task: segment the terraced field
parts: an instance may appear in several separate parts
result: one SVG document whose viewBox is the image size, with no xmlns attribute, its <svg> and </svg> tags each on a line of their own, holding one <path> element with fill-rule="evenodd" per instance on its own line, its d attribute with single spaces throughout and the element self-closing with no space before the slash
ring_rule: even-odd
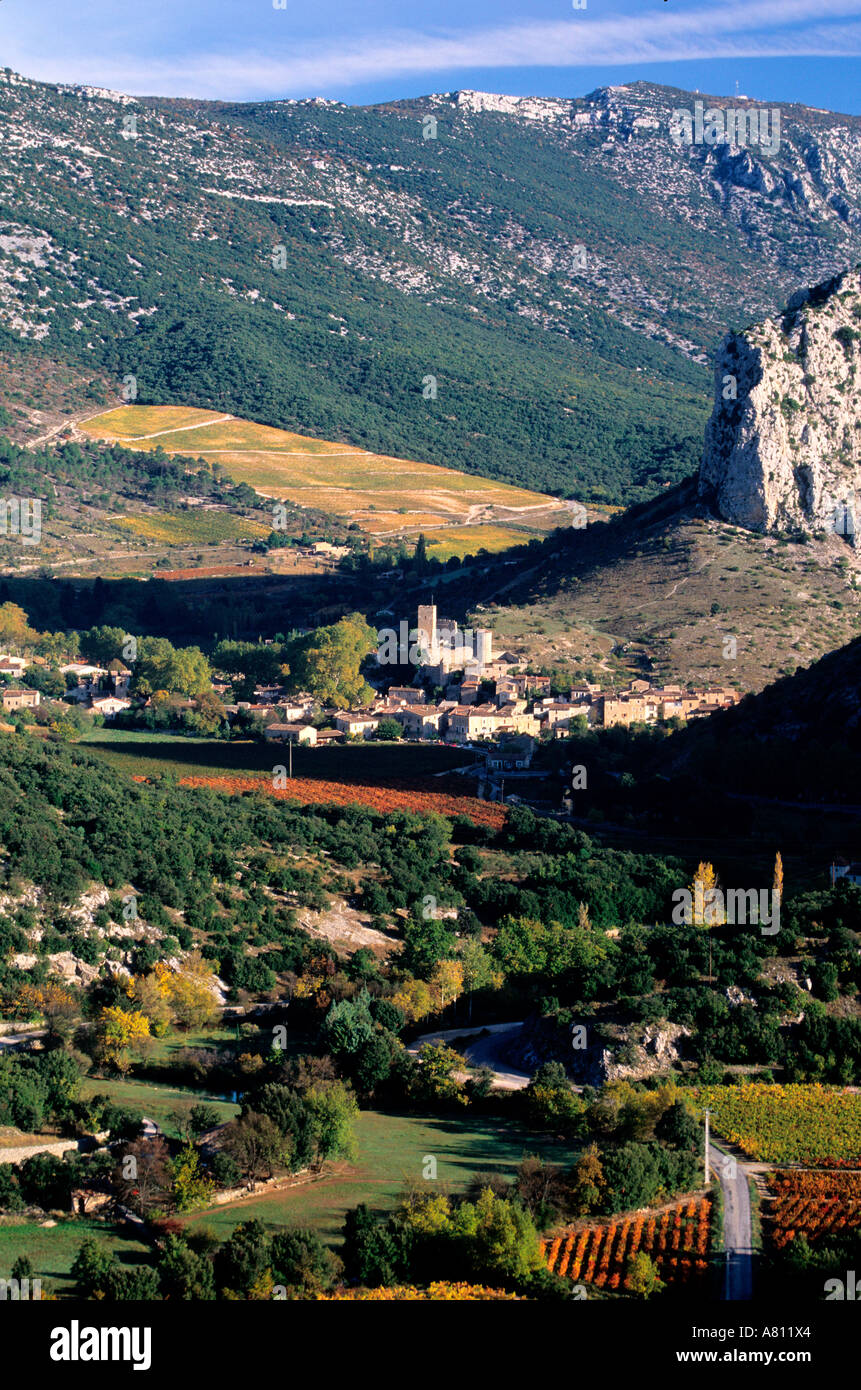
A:
<svg viewBox="0 0 861 1390">
<path fill-rule="evenodd" d="M 271 527 L 251 519 L 237 517 L 225 511 L 209 509 L 196 509 L 174 513 L 130 516 L 122 518 L 119 524 L 141 538 L 175 545 L 187 542 L 198 544 L 261 538 L 268 535 Z"/>
<path fill-rule="evenodd" d="M 546 495 L 425 463 L 377 455 L 342 443 L 317 440 L 215 412 L 189 408 L 133 405 L 113 409 L 78 426 L 90 438 L 115 441 L 146 451 L 161 447 L 166 453 L 204 459 L 218 464 L 233 481 L 247 483 L 264 495 L 326 512 L 354 522 L 376 537 L 411 536 L 422 530 L 433 534 L 440 558 L 516 544 L 572 521 L 570 508 Z"/>
</svg>

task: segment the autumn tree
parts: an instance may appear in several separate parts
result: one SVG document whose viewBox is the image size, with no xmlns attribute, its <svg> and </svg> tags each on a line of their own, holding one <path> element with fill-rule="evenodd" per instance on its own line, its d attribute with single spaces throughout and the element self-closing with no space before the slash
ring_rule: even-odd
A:
<svg viewBox="0 0 861 1390">
<path fill-rule="evenodd" d="M 128 1071 L 134 1060 L 141 1055 L 142 1044 L 151 1036 L 148 1017 L 137 1011 L 124 1009 L 117 1005 L 102 1008 L 96 1027 L 96 1057 L 99 1062 L 124 1074 Z"/>
<path fill-rule="evenodd" d="M 690 890 L 693 902 L 693 924 L 702 926 L 722 925 L 725 920 L 721 898 L 719 881 L 712 863 L 701 861 L 698 865 Z"/>
<path fill-rule="evenodd" d="M 23 648 L 30 646 L 37 640 L 38 634 L 29 626 L 28 617 L 23 608 L 11 602 L 5 602 L 0 607 L 0 645 L 19 651 Z"/>
<path fill-rule="evenodd" d="M 154 969 L 164 996 L 168 1002 L 177 1025 L 187 1030 L 204 1028 L 212 1024 L 218 1016 L 219 1008 L 215 990 L 215 976 L 211 965 L 196 949 L 187 954 L 179 965 L 172 967 L 161 961 Z"/>
<path fill-rule="evenodd" d="M 783 887 L 784 877 L 782 855 L 778 850 L 775 859 L 773 881 L 773 897 L 777 902 L 781 902 L 783 897 Z"/>
<path fill-rule="evenodd" d="M 570 1172 L 568 1188 L 570 1206 L 573 1214 L 578 1217 L 587 1215 L 598 1207 L 605 1184 L 600 1152 L 597 1144 L 593 1142 L 583 1150 Z"/>
<path fill-rule="evenodd" d="M 189 1212 L 207 1206 L 211 1200 L 215 1185 L 213 1180 L 206 1175 L 202 1167 L 199 1153 L 191 1142 L 187 1141 L 180 1153 L 174 1160 L 172 1165 L 173 1181 L 173 1197 L 177 1209 L 182 1212 Z"/>
</svg>

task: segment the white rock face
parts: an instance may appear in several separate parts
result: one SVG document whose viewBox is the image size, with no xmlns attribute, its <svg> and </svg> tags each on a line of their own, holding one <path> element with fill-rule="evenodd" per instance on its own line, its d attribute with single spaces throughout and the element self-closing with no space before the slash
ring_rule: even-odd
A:
<svg viewBox="0 0 861 1390">
<path fill-rule="evenodd" d="M 523 97 L 511 95 L 480 92 L 463 89 L 451 95 L 459 109 L 474 112 L 492 111 L 533 120 L 554 120 L 562 116 L 570 116 L 573 103 L 569 100 L 549 98 Z"/>
<path fill-rule="evenodd" d="M 758 532 L 834 530 L 856 544 L 861 530 L 861 267 L 792 296 L 783 316 L 727 336 L 721 347 L 716 369 L 714 410 L 707 427 L 699 483 L 699 495 L 726 521 Z"/>
</svg>

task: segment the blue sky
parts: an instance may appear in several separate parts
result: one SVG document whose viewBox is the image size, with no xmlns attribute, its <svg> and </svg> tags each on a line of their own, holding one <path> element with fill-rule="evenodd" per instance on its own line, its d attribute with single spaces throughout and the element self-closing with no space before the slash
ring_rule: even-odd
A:
<svg viewBox="0 0 861 1390">
<path fill-rule="evenodd" d="M 2 0 L 0 7 L 0 63 L 37 79 L 103 85 L 134 93 L 244 100 L 321 95 L 356 104 L 465 88 L 525 94 L 577 96 L 605 84 L 644 79 L 717 94 L 739 91 L 765 101 L 793 101 L 861 114 L 861 0 L 590 0 L 579 10 L 569 0 L 292 0 L 276 10 L 277 0 L 55 0 Z"/>
</svg>

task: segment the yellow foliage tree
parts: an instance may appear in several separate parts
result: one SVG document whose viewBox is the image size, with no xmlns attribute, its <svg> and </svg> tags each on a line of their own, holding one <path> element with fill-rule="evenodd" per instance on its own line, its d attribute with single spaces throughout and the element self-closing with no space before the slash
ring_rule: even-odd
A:
<svg viewBox="0 0 861 1390">
<path fill-rule="evenodd" d="M 773 882 L 773 896 L 778 901 L 782 901 L 783 891 L 783 883 L 784 879 L 783 864 L 781 853 L 778 851 L 775 858 Z"/>
<path fill-rule="evenodd" d="M 196 950 L 189 953 L 178 967 L 173 968 L 163 961 L 154 968 L 159 986 L 171 1009 L 173 1020 L 178 1026 L 187 1029 L 208 1027 L 217 1018 L 219 1009 L 214 986 L 214 973 L 210 964 Z"/>
<path fill-rule="evenodd" d="M 427 982 L 415 979 L 411 979 L 403 983 L 392 997 L 391 1002 L 402 1011 L 409 1022 L 419 1021 L 434 1010 L 434 1000 L 432 992 Z"/>
<path fill-rule="evenodd" d="M 460 961 L 452 960 L 443 960 L 438 962 L 433 971 L 430 982 L 431 990 L 435 998 L 435 1003 L 439 1009 L 444 1009 L 462 993 L 464 985 L 464 967 Z"/>
<path fill-rule="evenodd" d="M 714 868 L 710 862 L 701 861 L 698 866 L 690 890 L 693 900 L 693 923 L 702 926 L 722 925 L 725 918 L 720 898 L 714 896 L 720 893 L 720 885 Z"/>
<path fill-rule="evenodd" d="M 100 1059 L 124 1074 L 130 1069 L 135 1049 L 151 1035 L 148 1017 L 137 1011 L 123 1009 L 118 1006 L 107 1006 L 102 1009 L 97 1026 L 97 1043 Z"/>
</svg>

